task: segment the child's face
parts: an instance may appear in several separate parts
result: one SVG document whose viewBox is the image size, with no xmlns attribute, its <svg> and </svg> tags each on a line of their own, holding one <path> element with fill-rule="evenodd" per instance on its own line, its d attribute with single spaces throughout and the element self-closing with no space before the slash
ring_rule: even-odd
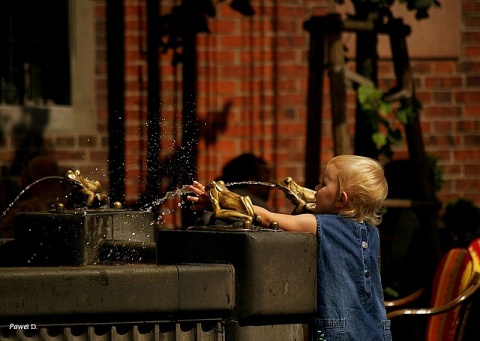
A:
<svg viewBox="0 0 480 341">
<path fill-rule="evenodd" d="M 320 184 L 315 187 L 316 192 L 315 196 L 316 200 L 316 213 L 331 214 L 335 214 L 339 213 L 340 207 L 338 206 L 338 202 L 340 198 L 339 184 L 338 179 L 338 169 L 334 164 L 328 166 L 325 172 L 322 176 Z"/>
</svg>

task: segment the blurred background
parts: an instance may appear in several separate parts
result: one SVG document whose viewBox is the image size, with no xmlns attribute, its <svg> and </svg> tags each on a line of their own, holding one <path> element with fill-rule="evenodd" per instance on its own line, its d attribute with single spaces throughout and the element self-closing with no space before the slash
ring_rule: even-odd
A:
<svg viewBox="0 0 480 341">
<path fill-rule="evenodd" d="M 271 168 L 269 181 L 275 182 L 290 176 L 304 186 L 315 187 L 325 162 L 337 153 L 353 153 L 378 158 L 385 164 L 393 160 L 411 159 L 416 168 L 405 177 L 420 178 L 421 193 L 414 200 L 438 202 L 440 209 L 461 198 L 476 206 L 480 204 L 480 109 L 480 8 L 472 1 L 434 1 L 426 1 L 418 9 L 413 1 L 342 1 L 184 0 L 3 0 L 0 5 L 0 81 L 0 162 L 6 204 L 20 192 L 22 167 L 33 156 L 46 154 L 58 160 L 61 172 L 71 168 L 80 170 L 88 178 L 99 180 L 110 197 L 132 208 L 139 208 L 196 179 L 204 182 L 220 177 L 224 164 L 242 154 L 251 153 L 267 161 Z M 162 222 L 169 227 L 178 228 L 190 223 L 181 198 L 163 202 L 158 212 L 169 212 Z M 280 191 L 270 191 L 268 206 L 286 213 L 291 209 Z"/>
</svg>

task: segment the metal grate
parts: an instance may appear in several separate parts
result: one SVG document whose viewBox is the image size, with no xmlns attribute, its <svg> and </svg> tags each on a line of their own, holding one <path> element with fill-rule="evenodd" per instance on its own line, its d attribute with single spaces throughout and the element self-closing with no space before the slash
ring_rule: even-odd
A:
<svg viewBox="0 0 480 341">
<path fill-rule="evenodd" d="M 65 326 L 52 326 L 18 325 L 10 324 L 12 325 L 0 328 L 0 341 L 224 341 L 224 325 L 220 322 L 217 321 L 213 322 L 205 322 L 199 323 L 195 322 L 175 323 L 143 324 L 100 325 L 92 326 L 85 325 Z"/>
</svg>

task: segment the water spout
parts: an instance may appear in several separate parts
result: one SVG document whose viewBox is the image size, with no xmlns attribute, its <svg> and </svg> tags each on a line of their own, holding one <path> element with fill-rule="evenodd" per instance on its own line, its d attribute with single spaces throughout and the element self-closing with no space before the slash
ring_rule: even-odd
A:
<svg viewBox="0 0 480 341">
<path fill-rule="evenodd" d="M 58 180 L 60 184 L 61 183 L 66 180 L 64 179 L 66 178 L 59 176 L 49 176 L 38 179 L 26 186 L 14 199 L 7 207 L 3 212 L 1 216 L 0 217 L 0 221 L 7 215 L 9 211 L 15 204 L 18 201 L 33 187 L 40 183 L 44 182 L 48 180 Z"/>
</svg>

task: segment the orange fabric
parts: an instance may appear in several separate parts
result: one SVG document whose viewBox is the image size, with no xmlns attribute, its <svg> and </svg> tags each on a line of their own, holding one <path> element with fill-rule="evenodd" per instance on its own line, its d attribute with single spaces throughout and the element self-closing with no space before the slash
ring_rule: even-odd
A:
<svg viewBox="0 0 480 341">
<path fill-rule="evenodd" d="M 472 275 L 473 265 L 472 258 L 467 250 L 463 249 L 452 249 L 444 256 L 437 269 L 432 289 L 432 295 L 431 306 L 436 307 L 445 304 L 460 295 L 467 285 Z M 456 328 L 459 321 L 459 313 L 460 307 L 443 314 L 433 316 L 428 319 L 426 340 L 441 340 L 443 341 L 453 340 Z"/>
</svg>

